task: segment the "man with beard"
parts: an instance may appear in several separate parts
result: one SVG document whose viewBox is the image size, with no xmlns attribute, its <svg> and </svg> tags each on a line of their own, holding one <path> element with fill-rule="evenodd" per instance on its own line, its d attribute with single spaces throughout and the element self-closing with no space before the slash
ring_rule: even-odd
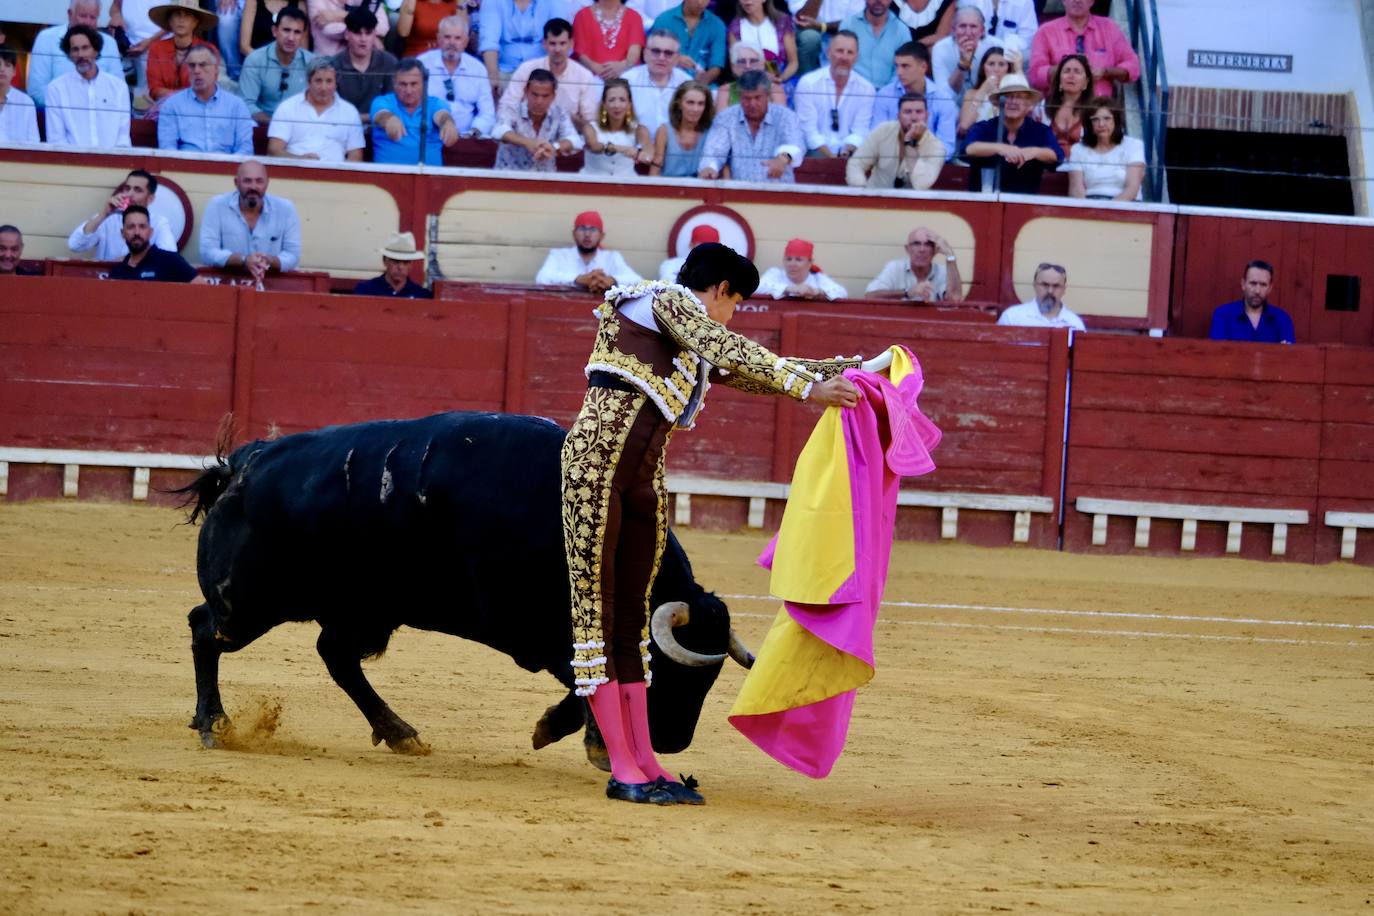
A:
<svg viewBox="0 0 1374 916">
<path fill-rule="evenodd" d="M 121 79 L 101 71 L 98 66 L 98 56 L 107 38 L 88 25 L 76 25 L 68 29 L 59 46 L 73 65 L 74 70 L 52 80 L 45 93 L 47 142 L 51 144 L 107 149 L 117 147 L 131 147 L 130 130 L 130 98 L 127 84 Z"/>
<path fill-rule="evenodd" d="M 130 204 L 148 208 L 152 206 L 158 186 L 156 177 L 145 170 L 137 169 L 130 172 L 103 207 L 74 229 L 68 239 L 68 248 L 76 254 L 93 250 L 96 261 L 117 261 L 129 253 L 122 235 L 122 221 L 119 216 Z M 177 241 L 165 216 L 159 215 L 152 218 L 152 241 L 155 246 L 170 251 L 177 251 Z"/>
<path fill-rule="evenodd" d="M 62 38 L 71 26 L 82 25 L 97 29 L 101 8 L 100 0 L 69 0 L 66 22 L 45 28 L 36 35 L 30 51 L 26 88 L 28 94 L 38 106 L 46 105 L 46 89 L 53 79 L 73 70 L 72 64 L 60 50 Z M 124 78 L 121 59 L 115 41 L 104 41 L 100 50 L 98 61 L 98 69 L 120 79 Z"/>
<path fill-rule="evenodd" d="M 540 285 L 572 285 L 600 295 L 616 285 L 628 285 L 644 280 L 625 261 L 618 251 L 600 248 L 604 235 L 604 225 L 600 214 L 595 211 L 586 211 L 575 217 L 573 232 L 574 247 L 551 249 L 534 282 Z"/>
<path fill-rule="evenodd" d="M 201 222 L 200 249 L 202 261 L 208 266 L 242 271 L 260 283 L 269 271 L 285 272 L 295 269 L 300 260 L 301 244 L 300 222 L 294 205 L 288 200 L 266 193 L 269 181 L 266 166 L 255 160 L 247 160 L 239 165 L 234 181 L 236 190 L 215 197 L 208 204 Z"/>
<path fill-rule="evenodd" d="M 161 250 L 151 244 L 152 230 L 148 210 L 143 206 L 131 205 L 123 212 L 122 218 L 124 239 L 129 251 L 123 260 L 110 269 L 109 279 L 189 283 L 198 280 L 196 270 L 178 254 Z"/>
<path fill-rule="evenodd" d="M 6 224 L 0 226 L 0 275 L 41 276 L 43 271 L 24 267 L 21 263 L 23 255 L 24 243 L 22 233 L 18 227 Z"/>
<path fill-rule="evenodd" d="M 1007 308 L 998 319 L 997 324 L 1005 326 L 1031 327 L 1071 328 L 1080 332 L 1086 330 L 1082 319 L 1064 305 L 1067 277 L 1065 268 L 1057 264 L 1041 263 L 1037 268 L 1033 278 L 1035 296 L 1032 300 Z"/>
<path fill-rule="evenodd" d="M 1267 301 L 1274 275 L 1273 265 L 1263 259 L 1248 262 L 1243 272 L 1242 285 L 1243 298 L 1220 306 L 1214 311 L 1209 333 L 1209 339 L 1292 344 L 1296 342 L 1292 318 L 1282 309 Z"/>
</svg>

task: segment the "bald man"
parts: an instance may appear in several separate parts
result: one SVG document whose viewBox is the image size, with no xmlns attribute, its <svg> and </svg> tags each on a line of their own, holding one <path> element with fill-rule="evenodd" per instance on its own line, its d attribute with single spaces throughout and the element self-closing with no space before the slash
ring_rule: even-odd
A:
<svg viewBox="0 0 1374 916">
<path fill-rule="evenodd" d="M 260 283 L 269 272 L 285 272 L 295 269 L 300 259 L 301 245 L 300 222 L 294 205 L 288 200 L 267 194 L 269 180 L 266 166 L 250 158 L 239 165 L 234 181 L 235 190 L 215 197 L 208 204 L 201 224 L 200 247 L 202 261 L 205 265 L 244 272 Z"/>
</svg>

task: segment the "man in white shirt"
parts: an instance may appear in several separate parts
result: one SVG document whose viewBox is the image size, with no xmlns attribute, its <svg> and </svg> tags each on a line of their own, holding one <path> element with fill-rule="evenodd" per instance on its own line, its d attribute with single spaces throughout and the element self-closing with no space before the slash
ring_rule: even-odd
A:
<svg viewBox="0 0 1374 916">
<path fill-rule="evenodd" d="M 943 86 L 947 86 L 955 96 L 956 106 L 961 105 L 965 90 L 973 85 L 980 62 L 989 48 L 1003 46 L 1001 41 L 986 34 L 986 25 L 982 11 L 978 7 L 961 5 L 956 11 L 952 33 L 934 44 L 931 49 L 933 78 Z"/>
<path fill-rule="evenodd" d="M 919 227 L 911 231 L 906 242 L 907 257 L 888 262 L 879 274 L 866 288 L 866 296 L 876 299 L 888 298 L 920 302 L 946 301 L 959 302 L 964 298 L 962 281 L 957 264 L 957 257 L 948 242 L 935 232 L 925 227 Z"/>
<path fill-rule="evenodd" d="M 122 212 L 133 205 L 151 208 L 157 192 L 157 178 L 146 170 L 138 169 L 130 172 L 102 208 L 76 227 L 69 236 L 68 248 L 75 253 L 94 251 L 94 259 L 101 261 L 119 261 L 129 253 L 122 231 Z M 153 246 L 169 251 L 177 252 L 177 240 L 172 233 L 167 216 L 155 215 L 151 220 Z"/>
<path fill-rule="evenodd" d="M 490 135 L 495 125 L 495 107 L 486 70 L 476 58 L 463 52 L 469 41 L 470 24 L 466 12 L 460 11 L 440 21 L 438 28 L 438 47 L 422 54 L 418 58 L 428 72 L 428 96 L 446 100 L 460 136 L 484 137 Z"/>
<path fill-rule="evenodd" d="M 26 87 L 28 95 L 40 106 L 44 105 L 46 88 L 53 79 L 73 70 L 72 64 L 60 50 L 61 40 L 71 26 L 82 25 L 97 29 L 100 10 L 99 0 L 69 0 L 66 23 L 54 25 L 42 30 L 35 37 L 30 52 Z M 100 50 L 98 66 L 101 71 L 121 79 L 124 75 L 120 57 L 115 41 L 104 41 Z"/>
<path fill-rule="evenodd" d="M 51 144 L 99 148 L 130 147 L 130 97 L 126 82 L 100 70 L 97 63 L 100 49 L 105 41 L 111 41 L 89 26 L 79 25 L 68 29 L 61 42 L 61 48 L 75 68 L 50 82 L 46 91 L 46 118 L 47 140 Z"/>
<path fill-rule="evenodd" d="M 680 50 L 680 41 L 676 34 L 665 28 L 655 28 L 646 39 L 645 56 L 647 62 L 624 71 L 623 77 L 630 85 L 634 112 L 639 122 L 646 127 L 651 139 L 660 125 L 668 123 L 669 107 L 676 88 L 691 79 L 690 75 L 676 65 Z"/>
<path fill-rule="evenodd" d="M 829 66 L 807 73 L 798 83 L 794 98 L 796 110 L 801 121 L 808 150 L 822 157 L 848 157 L 863 141 L 871 129 L 875 87 L 865 79 L 852 71 L 858 55 L 858 36 L 848 30 L 841 30 L 832 38 L 828 50 Z"/>
<path fill-rule="evenodd" d="M 517 118 L 529 75 L 537 69 L 548 70 L 557 80 L 555 102 L 569 117 L 579 132 L 586 123 L 596 124 L 603 82 L 590 70 L 570 58 L 572 47 L 572 26 L 566 19 L 554 18 L 544 24 L 542 46 L 546 55 L 525 61 L 514 71 L 500 98 L 498 116 L 509 123 Z"/>
<path fill-rule="evenodd" d="M 997 324 L 1002 326 L 1069 328 L 1079 331 L 1086 331 L 1082 318 L 1064 305 L 1067 277 L 1065 268 L 1057 264 L 1042 263 L 1037 267 L 1033 280 L 1035 296 L 1032 300 L 1007 308 L 999 317 Z"/>
<path fill-rule="evenodd" d="M 626 285 L 641 281 L 642 277 L 629 267 L 619 252 L 600 248 L 604 235 L 604 225 L 600 214 L 595 211 L 584 211 L 575 217 L 573 231 L 574 247 L 551 249 L 535 280 L 538 285 L 571 285 L 600 295 L 615 285 Z"/>
<path fill-rule="evenodd" d="M 274 113 L 268 131 L 268 154 L 272 156 L 314 160 L 328 162 L 361 161 L 365 142 L 358 110 L 351 104 L 337 95 L 337 74 L 335 61 L 317 56 L 309 63 L 307 87 L 305 93 L 282 100 Z"/>
<path fill-rule="evenodd" d="M 770 268 L 761 277 L 756 296 L 770 296 L 776 299 L 789 298 L 837 300 L 847 298 L 847 290 L 825 274 L 814 262 L 814 245 L 806 240 L 798 238 L 787 241 L 782 266 Z"/>
<path fill-rule="evenodd" d="M 988 35 L 1001 41 L 1005 47 L 1021 53 L 1028 52 L 1039 24 L 1033 0 L 961 0 L 964 4 L 977 6 L 984 15 Z"/>
</svg>

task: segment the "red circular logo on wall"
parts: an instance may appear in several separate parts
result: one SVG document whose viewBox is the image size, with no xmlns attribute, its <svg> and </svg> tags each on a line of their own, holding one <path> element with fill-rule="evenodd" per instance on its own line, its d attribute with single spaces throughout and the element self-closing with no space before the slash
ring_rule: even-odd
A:
<svg viewBox="0 0 1374 916">
<path fill-rule="evenodd" d="M 683 213 L 671 228 L 668 241 L 668 253 L 670 257 L 684 257 L 691 249 L 691 238 L 693 230 L 700 226 L 710 226 L 716 230 L 722 243 L 752 260 L 754 256 L 754 237 L 748 222 L 734 210 L 718 205 L 700 205 Z"/>
</svg>

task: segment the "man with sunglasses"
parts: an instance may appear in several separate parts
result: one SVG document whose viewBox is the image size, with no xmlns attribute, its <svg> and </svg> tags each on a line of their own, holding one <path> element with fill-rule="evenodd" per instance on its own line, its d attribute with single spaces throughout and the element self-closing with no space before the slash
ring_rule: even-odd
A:
<svg viewBox="0 0 1374 916">
<path fill-rule="evenodd" d="M 1034 299 L 1007 308 L 999 317 L 997 324 L 1004 326 L 1029 327 L 1070 328 L 1081 332 L 1086 330 L 1083 319 L 1064 305 L 1064 295 L 1067 285 L 1066 269 L 1060 265 L 1046 262 L 1038 265 L 1033 277 Z"/>
<path fill-rule="evenodd" d="M 634 111 L 639 122 L 645 126 L 651 138 L 660 126 L 668 122 L 668 110 L 676 88 L 692 77 L 677 65 L 680 55 L 681 43 L 677 35 L 666 28 L 655 27 L 646 38 L 645 63 L 626 70 L 622 76 L 630 85 Z"/>
<path fill-rule="evenodd" d="M 928 228 L 919 227 L 911 231 L 906 242 L 907 257 L 888 262 L 879 274 L 866 288 L 866 296 L 876 299 L 899 299 L 920 302 L 948 301 L 958 302 L 965 298 L 956 256 L 952 248 L 944 238 Z"/>
<path fill-rule="evenodd" d="M 849 157 L 871 131 L 875 89 L 873 85 L 853 71 L 859 48 L 858 37 L 852 32 L 842 29 L 832 39 L 827 51 L 829 62 L 828 66 L 810 72 L 800 79 L 795 94 L 795 104 L 803 129 L 809 154 L 824 157 Z"/>
<path fill-rule="evenodd" d="M 253 51 L 245 60 L 240 74 L 239 89 L 256 123 L 267 125 L 281 101 L 289 96 L 303 93 L 307 85 L 307 69 L 313 55 L 303 47 L 308 26 L 306 14 L 296 6 L 285 6 L 277 15 L 273 29 L 274 41 Z"/>
<path fill-rule="evenodd" d="M 130 206 L 151 207 L 157 191 L 157 178 L 148 172 L 138 168 L 129 173 L 103 207 L 74 229 L 68 240 L 69 249 L 77 253 L 94 251 L 94 259 L 101 261 L 117 261 L 128 255 L 129 250 L 122 233 L 122 213 Z M 165 216 L 158 214 L 149 220 L 153 244 L 157 247 L 174 253 L 177 249 L 177 241 Z"/>
<path fill-rule="evenodd" d="M 465 53 L 470 35 L 470 23 L 466 12 L 460 11 L 441 20 L 438 27 L 438 47 L 420 54 L 418 59 L 429 74 L 428 95 L 445 100 L 460 136 L 483 137 L 490 135 L 495 123 L 495 108 L 485 68 L 476 58 Z"/>
</svg>

